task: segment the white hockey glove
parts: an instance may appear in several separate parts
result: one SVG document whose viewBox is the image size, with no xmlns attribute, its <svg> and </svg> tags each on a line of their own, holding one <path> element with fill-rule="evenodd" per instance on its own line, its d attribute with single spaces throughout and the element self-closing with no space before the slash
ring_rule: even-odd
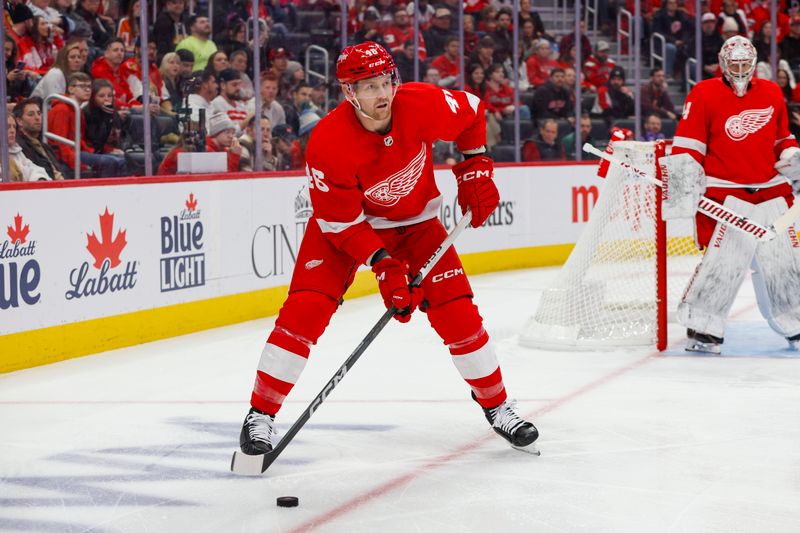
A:
<svg viewBox="0 0 800 533">
<path fill-rule="evenodd" d="M 700 198 L 706 189 L 706 178 L 703 167 L 688 153 L 660 157 L 658 161 L 664 184 L 663 190 L 662 219 L 667 220 L 694 217 L 697 211 Z"/>
<path fill-rule="evenodd" d="M 774 167 L 778 172 L 792 181 L 800 180 L 800 148 L 796 147 L 791 147 L 783 150 L 778 161 L 774 165 Z"/>
</svg>

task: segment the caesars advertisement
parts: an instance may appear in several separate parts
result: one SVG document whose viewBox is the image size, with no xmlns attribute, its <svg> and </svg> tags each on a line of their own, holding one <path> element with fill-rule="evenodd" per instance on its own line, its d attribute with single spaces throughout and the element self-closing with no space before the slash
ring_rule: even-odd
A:
<svg viewBox="0 0 800 533">
<path fill-rule="evenodd" d="M 302 237 L 312 213 L 305 177 L 269 177 L 169 182 L 144 182 L 50 188 L 0 190 L 0 335 L 281 286 L 289 283 Z M 496 180 L 501 196 L 500 205 L 483 227 L 466 231 L 455 245 L 462 254 L 526 248 L 575 242 L 597 197 L 601 180 L 595 177 L 595 165 L 556 165 L 552 166 L 504 166 L 496 169 Z M 436 170 L 436 178 L 443 196 L 439 217 L 450 230 L 460 218 L 455 180 L 449 170 Z"/>
</svg>

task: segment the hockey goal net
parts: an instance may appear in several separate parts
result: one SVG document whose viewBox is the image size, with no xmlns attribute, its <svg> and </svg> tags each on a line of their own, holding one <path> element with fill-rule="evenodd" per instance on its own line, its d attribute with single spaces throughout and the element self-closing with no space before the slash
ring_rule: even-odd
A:
<svg viewBox="0 0 800 533">
<path fill-rule="evenodd" d="M 660 351 L 666 348 L 668 316 L 673 313 L 701 255 L 695 245 L 692 220 L 661 221 L 660 188 L 644 182 L 612 163 L 585 230 L 552 285 L 544 291 L 536 311 L 519 339 L 523 345 L 542 348 L 589 349 L 644 345 L 656 345 Z M 634 166 L 656 175 L 657 158 L 669 150 L 667 143 L 622 141 L 614 143 L 614 155 L 625 159 Z"/>
</svg>

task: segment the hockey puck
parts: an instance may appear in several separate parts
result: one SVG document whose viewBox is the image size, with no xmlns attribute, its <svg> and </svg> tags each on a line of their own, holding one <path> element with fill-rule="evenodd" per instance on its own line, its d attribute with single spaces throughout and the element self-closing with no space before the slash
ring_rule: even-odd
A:
<svg viewBox="0 0 800 533">
<path fill-rule="evenodd" d="M 299 504 L 299 498 L 292 496 L 277 497 L 277 506 L 282 507 L 297 507 Z"/>
</svg>

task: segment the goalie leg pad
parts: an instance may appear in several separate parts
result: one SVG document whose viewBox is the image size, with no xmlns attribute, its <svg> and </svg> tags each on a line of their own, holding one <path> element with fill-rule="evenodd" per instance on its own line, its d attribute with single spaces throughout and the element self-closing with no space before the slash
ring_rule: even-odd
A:
<svg viewBox="0 0 800 533">
<path fill-rule="evenodd" d="M 690 282 L 678 307 L 678 321 L 687 328 L 718 337 L 723 337 L 725 321 L 756 250 L 757 240 L 746 234 L 730 229 L 724 224 L 718 223 L 708 247 Z M 729 195 L 724 205 L 741 214 L 763 223 L 760 210 L 757 206 Z"/>
<path fill-rule="evenodd" d="M 752 264 L 752 278 L 760 311 L 767 320 L 772 329 L 785 337 L 791 337 L 800 334 L 800 242 L 793 227 L 770 241 L 759 243 Z M 759 205 L 768 220 L 775 220 L 789 208 L 784 198 L 777 198 Z"/>
<path fill-rule="evenodd" d="M 260 411 L 275 415 L 305 368 L 312 347 L 323 333 L 338 305 L 336 301 L 326 295 L 311 291 L 299 291 L 290 293 L 279 314 L 275 327 L 269 337 L 261 354 L 250 404 Z"/>
<path fill-rule="evenodd" d="M 693 217 L 697 211 L 700 198 L 706 189 L 706 177 L 703 167 L 688 153 L 666 156 L 658 159 L 659 169 L 664 186 L 662 193 L 663 202 L 662 207 L 662 219 L 667 220 Z"/>
<path fill-rule="evenodd" d="M 454 364 L 462 377 L 471 388 L 477 402 L 483 407 L 492 408 L 506 400 L 507 396 L 494 346 L 482 325 L 482 319 L 477 308 L 469 297 L 462 297 L 427 309 L 428 319 L 434 329 L 448 346 Z"/>
</svg>

